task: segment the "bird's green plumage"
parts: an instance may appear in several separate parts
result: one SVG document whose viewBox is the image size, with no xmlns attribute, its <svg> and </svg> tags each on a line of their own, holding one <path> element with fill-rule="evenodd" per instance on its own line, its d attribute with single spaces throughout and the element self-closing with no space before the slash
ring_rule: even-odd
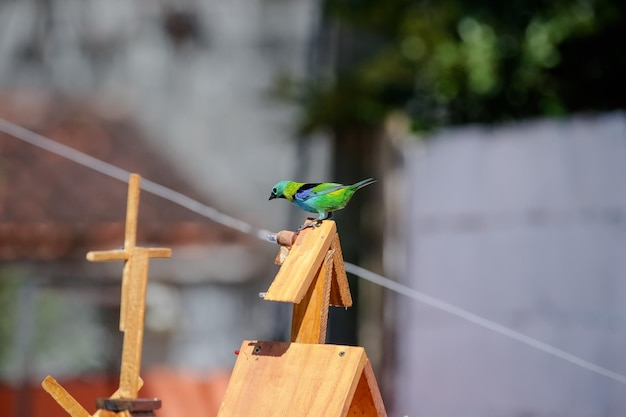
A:
<svg viewBox="0 0 626 417">
<path fill-rule="evenodd" d="M 334 183 L 320 183 L 320 184 L 316 186 L 311 189 L 311 192 L 317 194 L 322 194 L 334 191 L 344 186 L 340 185 L 342 184 Z"/>
<path fill-rule="evenodd" d="M 273 187 L 270 199 L 277 198 L 284 198 L 291 202 L 303 210 L 319 214 L 318 220 L 323 220 L 327 218 L 331 212 L 344 208 L 357 190 L 376 181 L 375 179 L 369 178 L 350 185 L 344 185 L 336 183 L 305 183 L 290 181 L 282 181 L 278 183 Z"/>
<path fill-rule="evenodd" d="M 300 183 L 291 181 L 289 181 L 282 190 L 282 193 L 287 200 L 291 202 L 293 201 L 294 196 L 297 191 L 304 183 Z"/>
</svg>

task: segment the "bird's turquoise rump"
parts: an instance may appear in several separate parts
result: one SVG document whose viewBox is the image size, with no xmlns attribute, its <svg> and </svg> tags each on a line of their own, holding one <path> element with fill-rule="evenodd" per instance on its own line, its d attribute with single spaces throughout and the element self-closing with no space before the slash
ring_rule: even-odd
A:
<svg viewBox="0 0 626 417">
<path fill-rule="evenodd" d="M 351 185 L 344 185 L 336 183 L 303 183 L 291 181 L 282 181 L 276 184 L 273 188 L 269 199 L 280 198 L 284 198 L 291 202 L 303 210 L 313 213 L 318 213 L 318 222 L 328 218 L 333 211 L 339 210 L 344 208 L 357 190 L 377 181 L 371 177 Z M 307 224 L 304 227 L 311 225 Z"/>
</svg>

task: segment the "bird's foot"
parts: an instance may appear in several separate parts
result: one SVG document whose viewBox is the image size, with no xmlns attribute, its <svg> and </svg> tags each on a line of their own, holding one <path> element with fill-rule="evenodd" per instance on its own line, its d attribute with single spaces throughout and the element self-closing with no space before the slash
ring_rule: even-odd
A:
<svg viewBox="0 0 626 417">
<path fill-rule="evenodd" d="M 309 221 L 304 224 L 297 229 L 297 232 L 299 232 L 309 227 L 315 228 L 321 226 L 322 222 L 322 220 L 312 220 L 314 221 Z"/>
</svg>

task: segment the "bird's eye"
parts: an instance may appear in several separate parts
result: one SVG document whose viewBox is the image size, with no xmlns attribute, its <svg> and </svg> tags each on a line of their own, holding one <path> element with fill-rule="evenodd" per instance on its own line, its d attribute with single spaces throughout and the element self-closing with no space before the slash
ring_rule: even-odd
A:
<svg viewBox="0 0 626 417">
<path fill-rule="evenodd" d="M 272 190 L 272 193 L 276 194 L 277 192 L 277 190 L 275 186 Z"/>
</svg>

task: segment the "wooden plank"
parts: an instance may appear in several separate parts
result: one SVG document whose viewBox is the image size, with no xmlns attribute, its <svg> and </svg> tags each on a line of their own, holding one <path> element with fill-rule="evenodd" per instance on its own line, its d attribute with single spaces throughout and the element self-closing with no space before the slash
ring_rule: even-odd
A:
<svg viewBox="0 0 626 417">
<path fill-rule="evenodd" d="M 129 259 L 131 250 L 121 249 L 116 250 L 100 251 L 91 251 L 87 253 L 86 260 L 93 262 L 97 262 L 116 261 Z M 148 248 L 150 258 L 169 258 L 172 254 L 171 248 Z"/>
<path fill-rule="evenodd" d="M 129 179 L 127 197 L 127 203 L 125 227 L 124 246 L 124 250 L 129 252 L 129 256 L 124 265 L 123 271 L 121 296 L 120 303 L 120 315 L 119 328 L 121 332 L 126 332 L 127 328 L 126 326 L 128 314 L 128 310 L 130 301 L 128 296 L 129 276 L 129 271 L 131 267 L 131 257 L 135 248 L 136 243 L 138 216 L 140 197 L 140 185 L 141 177 L 137 174 L 132 173 Z"/>
<path fill-rule="evenodd" d="M 43 388 L 71 417 L 91 417 L 90 413 L 75 399 L 51 376 L 47 376 L 41 384 Z"/>
<path fill-rule="evenodd" d="M 89 416 L 89 413 L 83 408 L 81 404 L 76 401 L 52 376 L 47 376 L 44 380 L 41 385 L 45 391 L 49 393 L 61 407 L 73 417 L 77 417 L 84 416 L 83 411 Z M 116 414 L 105 410 L 97 410 L 91 417 L 104 417 Z M 120 394 L 118 388 L 109 398 L 119 398 Z M 144 380 L 139 377 L 139 389 L 143 386 Z"/>
<path fill-rule="evenodd" d="M 126 220 L 125 227 L 124 249 L 130 250 L 136 246 L 137 225 L 139 205 L 140 185 L 141 178 L 140 175 L 132 173 L 129 178 L 127 200 Z"/>
<path fill-rule="evenodd" d="M 367 360 L 360 378 L 349 408 L 348 415 L 353 415 L 373 417 L 385 417 L 387 416 L 383 402 L 370 361 Z"/>
<path fill-rule="evenodd" d="M 130 266 L 125 290 L 126 301 L 128 300 L 125 312 L 126 316 L 119 389 L 121 398 L 136 398 L 137 396 L 142 353 L 142 345 L 144 329 L 145 304 L 148 275 L 148 248 L 135 247 L 131 256 L 132 262 L 126 261 Z"/>
<path fill-rule="evenodd" d="M 243 416 L 274 417 L 342 417 L 346 416 L 367 360 L 364 349 L 359 347 L 331 345 L 269 342 L 243 341 L 228 387 L 218 414 L 219 417 L 239 417 Z"/>
<path fill-rule="evenodd" d="M 169 258 L 172 256 L 172 252 L 171 248 L 148 248 L 148 257 L 151 258 Z"/>
<path fill-rule="evenodd" d="M 301 343 L 325 343 L 329 309 L 331 279 L 333 264 L 333 256 L 334 251 L 330 250 L 318 271 L 313 283 L 309 287 L 309 289 L 301 302 L 293 305 L 291 333 L 291 341 Z"/>
<path fill-rule="evenodd" d="M 129 250 L 131 254 L 127 260 L 124 263 L 122 274 L 121 292 L 120 299 L 120 310 L 119 329 L 122 333 L 126 331 L 126 321 L 128 306 L 128 300 L 130 273 L 130 269 L 132 264 L 131 259 L 132 253 L 134 248 Z"/>
<path fill-rule="evenodd" d="M 351 307 L 353 303 L 344 264 L 343 256 L 338 234 L 336 234 L 331 245 L 331 250 L 333 250 L 333 268 L 331 289 L 330 296 L 330 305 L 340 307 Z"/>
<path fill-rule="evenodd" d="M 297 303 L 301 302 L 318 271 L 336 234 L 336 226 L 333 220 L 324 220 L 319 227 L 303 229 L 299 234 L 283 264 L 265 295 L 265 300 Z"/>
<path fill-rule="evenodd" d="M 118 250 L 98 251 L 91 251 L 87 253 L 86 258 L 88 261 L 95 262 L 116 261 L 123 260 L 127 260 L 130 255 L 130 251 L 123 249 Z"/>
</svg>

